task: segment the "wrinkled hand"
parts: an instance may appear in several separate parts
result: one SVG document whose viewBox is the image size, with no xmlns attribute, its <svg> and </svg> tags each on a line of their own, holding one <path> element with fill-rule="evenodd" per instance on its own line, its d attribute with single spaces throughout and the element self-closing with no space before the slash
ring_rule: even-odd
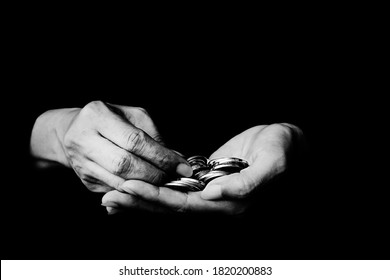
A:
<svg viewBox="0 0 390 280">
<path fill-rule="evenodd" d="M 190 176 L 193 172 L 187 161 L 173 151 L 163 146 L 160 136 L 153 122 L 146 111 L 142 108 L 107 104 L 100 101 L 93 101 L 82 108 L 51 110 L 42 115 L 37 121 L 33 131 L 31 144 L 33 156 L 56 161 L 73 168 L 81 180 L 93 192 L 106 192 L 114 189 L 121 190 L 121 185 L 127 180 L 138 180 L 153 184 L 160 184 L 168 174 L 173 174 L 177 173 L 183 176 Z"/>
<path fill-rule="evenodd" d="M 108 213 L 115 213 L 127 208 L 137 208 L 161 212 L 174 210 L 179 212 L 194 211 L 209 211 L 222 212 L 230 214 L 237 214 L 243 212 L 248 207 L 252 194 L 266 183 L 286 170 L 290 150 L 299 147 L 293 147 L 303 141 L 303 136 L 300 129 L 290 124 L 275 124 L 252 127 L 231 139 L 210 156 L 210 159 L 222 157 L 235 157 L 242 158 L 248 161 L 250 166 L 240 172 L 217 178 L 209 183 L 202 192 L 194 192 L 184 193 L 137 180 L 129 180 L 123 183 L 122 188 L 126 193 L 111 191 L 103 196 L 103 205 L 107 207 Z"/>
</svg>

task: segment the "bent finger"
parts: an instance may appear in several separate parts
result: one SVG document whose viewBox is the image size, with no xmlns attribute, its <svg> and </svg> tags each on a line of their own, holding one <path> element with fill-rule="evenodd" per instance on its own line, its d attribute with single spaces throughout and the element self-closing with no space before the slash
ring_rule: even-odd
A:
<svg viewBox="0 0 390 280">
<path fill-rule="evenodd" d="M 108 140 L 99 136 L 89 139 L 88 148 L 87 156 L 90 160 L 95 162 L 111 173 L 124 179 L 134 179 L 143 180 L 155 184 L 161 183 L 167 174 L 155 166 L 133 154 L 130 153 L 117 146 Z"/>
<path fill-rule="evenodd" d="M 83 164 L 83 168 L 82 172 L 75 170 L 79 177 L 86 186 L 93 192 L 107 192 L 114 189 L 119 189 L 125 180 L 117 176 L 112 174 L 94 162 L 88 161 Z"/>
<path fill-rule="evenodd" d="M 100 122 L 98 132 L 123 149 L 149 162 L 164 171 L 171 174 L 176 173 L 187 177 L 192 175 L 192 169 L 186 160 L 171 150 L 165 147 L 156 141 L 143 130 L 125 121 L 116 115 L 112 114 L 110 118 L 106 118 Z"/>
</svg>

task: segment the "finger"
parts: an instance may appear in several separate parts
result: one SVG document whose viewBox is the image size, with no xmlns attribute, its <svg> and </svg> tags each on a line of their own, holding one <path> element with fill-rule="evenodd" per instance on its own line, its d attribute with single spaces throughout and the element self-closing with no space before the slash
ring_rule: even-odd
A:
<svg viewBox="0 0 390 280">
<path fill-rule="evenodd" d="M 119 105 L 107 103 L 108 106 L 112 109 L 117 109 L 117 112 L 124 115 L 125 119 L 135 126 L 143 130 L 156 141 L 163 145 L 164 145 L 162 138 L 159 133 L 156 126 L 146 110 L 140 107 L 136 107 Z"/>
<path fill-rule="evenodd" d="M 164 187 L 158 187 L 141 181 L 133 180 L 129 180 L 122 185 L 122 189 L 128 193 L 138 196 L 144 200 L 152 202 L 168 208 L 177 212 L 221 212 L 231 214 L 236 214 L 242 211 L 246 205 L 241 201 L 210 201 L 201 199 L 199 192 L 193 192 L 185 193 L 177 191 Z"/>
<path fill-rule="evenodd" d="M 110 191 L 114 189 L 119 189 L 125 180 L 117 176 L 112 174 L 97 164 L 91 161 L 87 161 L 83 164 L 83 168 L 78 170 L 76 168 L 75 170 L 82 182 L 87 186 L 90 191 L 95 192 L 106 192 Z"/>
<path fill-rule="evenodd" d="M 188 177 L 192 175 L 192 169 L 185 159 L 181 157 L 176 153 L 160 144 L 154 140 L 143 130 L 134 126 L 118 116 L 112 113 L 110 118 L 102 118 L 99 123 L 98 130 L 103 136 L 113 142 L 120 147 L 130 152 L 151 163 L 162 170 L 168 173 L 178 173 L 179 175 Z"/>
<path fill-rule="evenodd" d="M 164 213 L 169 210 L 159 205 L 148 202 L 143 200 L 138 196 L 113 190 L 104 195 L 102 199 L 102 205 L 108 207 L 121 210 L 126 209 L 131 209 L 129 208 L 144 210 L 152 212 Z"/>
<path fill-rule="evenodd" d="M 88 158 L 104 168 L 111 173 L 124 179 L 137 179 L 146 181 L 155 184 L 161 183 L 166 176 L 166 173 L 148 162 L 126 151 L 104 138 L 96 135 L 96 137 L 91 138 L 87 144 L 88 150 L 86 153 Z"/>
<path fill-rule="evenodd" d="M 285 160 L 281 153 L 279 156 L 277 153 L 263 153 L 261 157 L 256 158 L 254 163 L 247 168 L 243 169 L 240 173 L 236 173 L 221 177 L 218 178 L 210 182 L 202 192 L 201 197 L 207 200 L 212 200 L 228 198 L 239 199 L 246 198 L 252 193 L 254 189 L 262 185 L 283 171 L 285 167 Z"/>
</svg>

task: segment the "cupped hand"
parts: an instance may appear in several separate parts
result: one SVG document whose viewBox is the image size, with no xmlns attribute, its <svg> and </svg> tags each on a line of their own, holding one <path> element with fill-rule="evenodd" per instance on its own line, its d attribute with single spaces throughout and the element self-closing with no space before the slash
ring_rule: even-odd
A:
<svg viewBox="0 0 390 280">
<path fill-rule="evenodd" d="M 153 211 L 172 211 L 185 212 L 189 211 L 196 212 L 204 211 L 221 212 L 231 214 L 237 214 L 245 211 L 253 200 L 253 194 L 268 182 L 282 173 L 288 168 L 289 157 L 291 149 L 299 149 L 303 140 L 303 135 L 300 129 L 290 124 L 273 124 L 253 127 L 232 138 L 211 155 L 210 159 L 225 157 L 237 157 L 249 161 L 249 167 L 240 172 L 217 178 L 209 183 L 202 192 L 191 192 L 185 193 L 137 180 L 128 180 L 121 185 L 124 192 L 113 191 L 106 194 L 103 198 L 103 205 L 108 207 L 109 212 L 113 213 L 128 208 L 138 208 Z"/>
</svg>

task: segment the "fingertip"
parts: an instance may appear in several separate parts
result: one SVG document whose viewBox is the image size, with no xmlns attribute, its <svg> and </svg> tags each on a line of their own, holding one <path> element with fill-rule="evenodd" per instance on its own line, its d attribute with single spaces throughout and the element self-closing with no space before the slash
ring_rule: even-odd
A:
<svg viewBox="0 0 390 280">
<path fill-rule="evenodd" d="M 114 196 L 115 191 L 111 191 L 107 192 L 102 198 L 102 204 L 104 207 L 105 205 L 104 206 L 103 204 L 112 202 L 113 199 L 112 199 Z"/>
<path fill-rule="evenodd" d="M 179 163 L 176 168 L 176 173 L 180 175 L 185 177 L 189 177 L 192 176 L 193 170 L 191 166 L 189 164 L 185 163 Z"/>
<path fill-rule="evenodd" d="M 213 184 L 209 184 L 211 185 L 207 185 L 205 189 L 201 192 L 201 198 L 207 200 L 214 200 L 222 198 L 222 187 L 221 185 Z"/>
</svg>

